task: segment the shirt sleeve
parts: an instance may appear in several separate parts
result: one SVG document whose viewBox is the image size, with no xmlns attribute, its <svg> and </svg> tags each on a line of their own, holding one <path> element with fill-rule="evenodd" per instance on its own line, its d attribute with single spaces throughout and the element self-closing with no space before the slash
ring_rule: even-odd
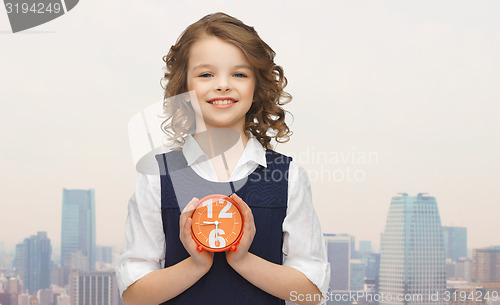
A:
<svg viewBox="0 0 500 305">
<path fill-rule="evenodd" d="M 153 271 L 161 268 L 161 262 L 165 256 L 165 241 L 161 216 L 161 211 L 160 178 L 158 175 L 146 175 L 139 173 L 136 184 L 134 193 L 130 199 L 128 205 L 128 214 L 125 227 L 124 251 L 117 260 L 116 265 L 116 272 L 118 287 L 121 295 L 131 284 Z"/>
<path fill-rule="evenodd" d="M 322 302 L 326 299 L 330 278 L 330 266 L 328 262 L 325 242 L 319 221 L 313 205 L 310 182 L 306 171 L 299 165 L 291 161 L 289 169 L 288 204 L 287 213 L 283 225 L 284 241 L 283 245 L 284 265 L 292 267 L 302 272 L 321 292 L 323 296 Z"/>
</svg>

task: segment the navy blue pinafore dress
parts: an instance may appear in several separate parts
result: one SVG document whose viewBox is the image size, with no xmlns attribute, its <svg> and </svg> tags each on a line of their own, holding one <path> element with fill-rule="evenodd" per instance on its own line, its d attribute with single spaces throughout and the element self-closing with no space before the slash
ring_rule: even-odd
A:
<svg viewBox="0 0 500 305">
<path fill-rule="evenodd" d="M 179 220 L 181 212 L 185 206 L 193 197 L 202 198 L 211 194 L 221 194 L 229 196 L 234 192 L 244 200 L 252 210 L 256 229 L 256 233 L 249 252 L 276 264 L 282 264 L 282 252 L 283 238 L 282 225 L 286 215 L 288 195 L 288 177 L 289 165 L 292 158 L 270 150 L 266 150 L 266 157 L 267 167 L 260 166 L 245 179 L 232 182 L 213 182 L 203 179 L 188 166 L 182 151 L 174 151 L 156 156 L 160 169 L 161 195 L 161 211 L 166 245 L 165 268 L 176 264 L 190 256 L 179 239 Z M 226 261 L 225 252 L 215 253 L 212 268 L 198 282 L 176 297 L 162 304 L 231 305 L 272 305 L 285 304 L 284 300 L 279 299 L 267 293 L 253 285 L 232 269 Z"/>
</svg>

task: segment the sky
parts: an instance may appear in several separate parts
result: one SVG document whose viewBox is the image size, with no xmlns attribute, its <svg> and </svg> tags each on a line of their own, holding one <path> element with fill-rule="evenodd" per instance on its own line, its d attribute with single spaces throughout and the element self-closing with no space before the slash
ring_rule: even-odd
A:
<svg viewBox="0 0 500 305">
<path fill-rule="evenodd" d="M 162 99 L 160 80 L 163 74 L 163 56 L 185 28 L 206 14 L 223 11 L 255 27 L 259 34 L 277 53 L 276 62 L 284 68 L 293 101 L 284 107 L 294 116 L 287 119 L 294 134 L 288 143 L 276 145 L 276 150 L 289 155 L 309 172 L 314 204 L 325 233 L 348 233 L 360 240 L 370 240 L 377 246 L 384 228 L 391 197 L 405 191 L 412 197 L 423 191 L 436 198 L 443 225 L 468 227 L 469 248 L 500 245 L 500 236 L 496 233 L 499 214 L 500 142 L 499 103 L 500 63 L 500 2 L 492 1 L 256 1 L 252 3 L 220 0 L 208 2 L 195 0 L 177 1 L 82 0 L 75 8 L 60 18 L 26 31 L 12 34 L 4 7 L 0 7 L 0 199 L 0 242 L 10 248 L 38 231 L 47 231 L 54 248 L 60 248 L 62 189 L 96 189 L 97 244 L 121 247 L 128 200 L 133 193 L 136 173 L 129 146 L 127 124 L 133 115 Z"/>
</svg>

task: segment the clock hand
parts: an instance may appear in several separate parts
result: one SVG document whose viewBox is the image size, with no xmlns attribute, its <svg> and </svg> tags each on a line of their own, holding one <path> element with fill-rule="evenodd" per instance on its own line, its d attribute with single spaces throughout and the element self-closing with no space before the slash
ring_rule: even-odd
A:
<svg viewBox="0 0 500 305">
<path fill-rule="evenodd" d="M 202 224 L 206 224 L 204 225 L 211 224 L 216 224 L 216 222 L 212 222 L 205 221 L 204 220 Z"/>
<path fill-rule="evenodd" d="M 215 240 L 217 240 L 218 236 L 218 226 L 220 222 L 218 221 L 216 221 L 214 222 L 216 227 L 215 232 Z"/>
</svg>

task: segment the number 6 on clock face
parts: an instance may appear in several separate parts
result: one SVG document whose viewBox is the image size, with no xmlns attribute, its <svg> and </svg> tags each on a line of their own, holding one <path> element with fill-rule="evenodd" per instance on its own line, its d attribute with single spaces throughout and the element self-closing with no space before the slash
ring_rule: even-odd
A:
<svg viewBox="0 0 500 305">
<path fill-rule="evenodd" d="M 230 249 L 234 251 L 243 233 L 243 224 L 244 220 L 237 203 L 232 198 L 222 195 L 216 194 L 202 198 L 193 212 L 192 217 L 191 235 L 198 246 L 199 251 L 207 250 L 213 252 L 221 252 Z"/>
<path fill-rule="evenodd" d="M 224 235 L 225 233 L 223 230 L 219 229 L 214 229 L 210 232 L 209 237 L 209 244 L 211 248 L 222 248 L 226 246 L 226 242 L 224 238 L 220 235 Z"/>
</svg>

